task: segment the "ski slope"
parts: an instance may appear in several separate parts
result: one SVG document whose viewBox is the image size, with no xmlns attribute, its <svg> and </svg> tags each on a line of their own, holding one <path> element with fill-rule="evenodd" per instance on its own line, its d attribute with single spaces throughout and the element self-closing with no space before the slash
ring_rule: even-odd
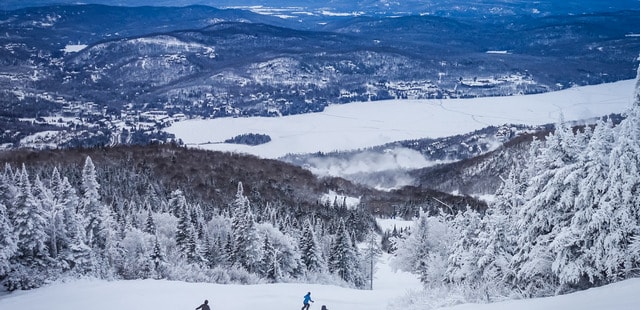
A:
<svg viewBox="0 0 640 310">
<path fill-rule="evenodd" d="M 320 310 L 321 305 L 326 305 L 329 310 L 431 310 L 427 304 L 418 303 L 407 306 L 407 302 L 413 298 L 406 292 L 418 290 L 420 285 L 414 276 L 404 273 L 393 273 L 385 263 L 388 257 L 384 257 L 377 273 L 373 290 L 357 290 L 328 285 L 306 284 L 299 283 L 248 285 L 229 285 L 152 280 L 110 281 L 98 280 L 76 280 L 65 283 L 56 283 L 38 289 L 8 293 L 0 292 L 0 310 L 66 310 L 85 309 L 100 310 L 143 309 L 166 310 L 194 309 L 207 299 L 213 310 L 300 310 L 303 295 L 309 290 L 315 302 L 309 310 Z M 445 310 L 597 310 L 609 309 L 624 310 L 636 310 L 640 304 L 640 279 L 632 279 L 607 286 L 562 296 L 525 300 L 509 301 L 491 304 L 466 304 L 440 309 Z"/>
<path fill-rule="evenodd" d="M 278 117 L 224 118 L 180 121 L 165 129 L 189 145 L 206 149 L 247 153 L 266 158 L 277 158 L 289 154 L 323 152 L 359 149 L 407 139 L 435 138 L 467 133 L 492 125 L 515 124 L 537 125 L 559 122 L 562 115 L 566 121 L 576 121 L 625 111 L 632 106 L 635 80 L 627 80 L 613 83 L 573 88 L 560 91 L 534 95 L 438 100 L 395 100 L 345 104 L 328 106 L 324 112 Z M 272 142 L 256 146 L 221 143 L 227 139 L 246 133 L 268 134 Z"/>
</svg>

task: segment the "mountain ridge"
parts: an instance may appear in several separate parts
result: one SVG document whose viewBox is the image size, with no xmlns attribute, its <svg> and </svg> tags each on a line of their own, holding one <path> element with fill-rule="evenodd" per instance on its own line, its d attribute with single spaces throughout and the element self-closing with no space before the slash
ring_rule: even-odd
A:
<svg viewBox="0 0 640 310">
<path fill-rule="evenodd" d="M 16 118 L 77 117 L 97 139 L 89 139 L 85 143 L 118 143 L 123 131 L 141 131 L 145 139 L 170 139 L 138 125 L 140 113 L 164 111 L 170 116 L 183 115 L 188 118 L 277 116 L 322 111 L 327 105 L 388 99 L 466 98 L 481 96 L 501 96 L 536 93 L 632 78 L 640 42 L 640 37 L 628 34 L 640 33 L 640 11 L 624 11 L 560 17 L 546 16 L 536 17 L 504 16 L 488 21 L 482 17 L 460 18 L 441 16 L 402 16 L 325 17 L 331 21 L 320 25 L 262 15 L 237 9 L 221 10 L 203 6 L 176 8 L 139 7 L 111 7 L 96 5 L 34 8 L 0 12 L 0 33 L 7 34 L 0 38 L 0 115 L 8 118 L 11 127 L 28 127 L 28 123 L 18 124 Z M 7 134 L 0 143 L 10 145 L 38 129 L 33 126 L 30 130 Z"/>
</svg>

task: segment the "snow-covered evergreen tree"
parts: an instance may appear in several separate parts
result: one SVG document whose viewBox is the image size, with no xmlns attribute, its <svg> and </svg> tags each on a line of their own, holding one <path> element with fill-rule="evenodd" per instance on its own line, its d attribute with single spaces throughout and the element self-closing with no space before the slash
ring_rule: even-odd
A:
<svg viewBox="0 0 640 310">
<path fill-rule="evenodd" d="M 638 266 L 638 258 L 631 254 L 629 248 L 632 242 L 633 238 L 640 235 L 640 96 L 636 95 L 637 101 L 618 127 L 616 142 L 610 153 L 609 162 L 609 171 L 604 186 L 605 190 L 601 198 L 600 207 L 596 213 L 595 217 L 606 219 L 599 234 L 599 238 L 594 246 L 597 252 L 597 265 L 599 269 L 604 271 L 607 282 L 617 281 L 629 277 Z"/>
<path fill-rule="evenodd" d="M 328 260 L 328 271 L 337 275 L 346 282 L 355 284 L 358 288 L 364 286 L 364 281 L 362 273 L 359 267 L 359 259 L 358 254 L 343 220 L 341 220 L 336 231 L 331 247 Z"/>
<path fill-rule="evenodd" d="M 483 219 L 484 229 L 479 232 L 477 245 L 480 250 L 477 265 L 481 273 L 481 279 L 478 285 L 487 291 L 492 290 L 484 296 L 499 295 L 507 295 L 511 287 L 509 283 L 516 277 L 510 266 L 510 264 L 517 247 L 516 241 L 517 237 L 513 222 L 517 211 L 524 204 L 525 176 L 523 170 L 515 166 L 496 193 L 496 197 L 489 207 Z"/>
<path fill-rule="evenodd" d="M 90 247 L 86 244 L 84 230 L 80 226 L 76 226 L 74 231 L 70 232 L 71 239 L 68 250 L 64 252 L 64 257 L 65 261 L 69 266 L 68 268 L 74 273 L 81 275 L 93 274 L 96 269 L 97 262 L 95 255 Z"/>
<path fill-rule="evenodd" d="M 309 219 L 304 222 L 303 230 L 299 246 L 301 254 L 302 261 L 307 271 L 312 272 L 321 272 L 326 270 L 326 263 L 324 259 L 322 254 L 322 250 L 316 238 L 313 228 Z"/>
<path fill-rule="evenodd" d="M 87 228 L 86 226 L 88 245 L 95 249 L 104 250 L 111 246 L 111 242 L 113 242 L 114 224 L 110 209 L 102 203 L 99 191 L 100 186 L 98 182 L 95 167 L 90 157 L 87 157 L 82 172 L 82 185 L 83 197 L 81 205 L 87 219 Z"/>
<path fill-rule="evenodd" d="M 449 280 L 455 282 L 462 283 L 462 282 L 473 285 L 482 281 L 482 271 L 478 266 L 479 260 L 483 253 L 479 245 L 479 235 L 485 228 L 479 213 L 474 210 L 465 210 L 467 211 L 457 213 L 453 221 L 453 225 L 458 232 L 457 239 L 453 245 L 449 259 L 447 274 Z M 426 273 L 425 269 L 419 268 L 419 272 Z"/>
<path fill-rule="evenodd" d="M 257 231 L 254 216 L 251 210 L 249 200 L 244 194 L 243 184 L 239 181 L 235 199 L 232 205 L 233 211 L 232 228 L 234 240 L 233 245 L 234 246 L 232 256 L 233 262 L 250 272 L 255 272 L 259 270 L 260 262 L 262 258 L 262 241 Z"/>
<path fill-rule="evenodd" d="M 58 190 L 58 192 L 54 194 L 57 198 L 57 202 L 62 210 L 63 220 L 63 229 L 57 238 L 61 241 L 59 248 L 60 255 L 65 258 L 63 259 L 69 266 L 66 268 L 73 268 L 78 265 L 83 272 L 90 269 L 94 262 L 90 254 L 86 252 L 91 250 L 86 243 L 86 233 L 85 228 L 86 226 L 83 215 L 79 213 L 80 207 L 80 200 L 75 189 L 71 185 L 66 177 L 64 177 Z"/>
<path fill-rule="evenodd" d="M 155 274 L 156 272 L 156 278 L 160 278 L 161 270 L 162 265 L 165 263 L 165 258 L 163 254 L 162 249 L 158 240 L 157 235 L 154 240 L 153 250 L 152 251 L 150 257 L 152 263 L 153 263 Z"/>
<path fill-rule="evenodd" d="M 47 243 L 46 241 L 48 237 L 46 233 L 47 221 L 40 203 L 33 195 L 32 189 L 27 170 L 23 165 L 20 179 L 18 185 L 18 193 L 13 207 L 15 208 L 15 218 L 13 219 L 14 227 L 18 240 L 17 244 L 20 258 L 24 262 L 28 262 L 28 265 L 44 265 L 44 261 L 48 259 Z"/>
<path fill-rule="evenodd" d="M 177 189 L 172 192 L 171 191 L 170 197 L 168 201 L 168 205 L 169 211 L 170 212 L 176 217 L 180 217 L 183 209 L 186 208 L 187 203 L 184 195 L 182 191 L 178 189 Z"/>
<path fill-rule="evenodd" d="M 12 225 L 6 208 L 4 204 L 0 201 L 0 279 L 5 278 L 11 269 L 11 258 L 16 254 L 17 248 L 17 241 L 14 235 L 14 229 Z M 0 182 L 2 182 L 1 177 L 0 175 Z"/>
<path fill-rule="evenodd" d="M 614 140 L 612 126 L 610 122 L 598 122 L 584 152 L 582 153 L 570 179 L 577 178 L 579 191 L 575 197 L 575 211 L 568 226 L 564 225 L 551 245 L 553 253 L 557 253 L 552 266 L 554 272 L 559 278 L 560 284 L 565 287 L 563 290 L 574 288 L 580 289 L 602 284 L 603 277 L 596 267 L 596 255 L 594 246 L 599 235 L 604 219 L 595 216 L 600 210 L 600 198 L 605 190 L 604 184 L 609 166 L 609 156 Z"/>
<path fill-rule="evenodd" d="M 263 256 L 260 269 L 263 276 L 267 279 L 273 282 L 277 282 L 282 276 L 280 271 L 278 259 L 278 255 L 277 251 L 270 242 L 268 237 L 264 238 L 264 243 L 262 249 Z"/>
<path fill-rule="evenodd" d="M 50 257 L 57 259 L 60 247 L 64 247 L 65 236 L 66 232 L 64 226 L 64 218 L 61 207 L 57 202 L 56 198 L 52 190 L 46 187 L 37 175 L 34 185 L 34 196 L 40 201 L 47 223 L 46 233 L 48 234 L 48 241 L 47 243 Z M 56 170 L 54 170 L 52 177 L 53 182 L 56 186 L 62 183 Z"/>
<path fill-rule="evenodd" d="M 405 234 L 404 238 L 398 238 L 394 239 L 395 254 L 395 258 L 392 263 L 393 267 L 398 269 L 417 274 L 424 279 L 428 270 L 430 245 L 431 245 L 429 231 L 428 215 L 425 213 L 421 213 L 420 216 L 411 230 L 409 234 Z"/>
<path fill-rule="evenodd" d="M 515 282 L 526 294 L 539 295 L 546 295 L 551 294 L 558 284 L 558 279 L 552 271 L 552 265 L 557 254 L 552 251 L 551 244 L 564 226 L 568 225 L 575 210 L 574 200 L 577 195 L 579 180 L 574 172 L 577 168 L 578 154 L 583 148 L 569 126 L 561 123 L 557 125 L 555 133 L 549 135 L 544 146 L 540 151 L 540 155 L 533 159 L 533 165 L 539 168 L 541 172 L 529 178 L 528 187 L 525 193 L 525 204 L 520 210 L 516 222 L 519 238 L 518 242 L 519 248 L 513 257 L 512 266 L 515 272 Z"/>
<path fill-rule="evenodd" d="M 261 248 L 262 242 L 256 228 L 256 225 L 253 214 L 249 209 L 237 229 L 237 234 L 234 230 L 235 244 L 235 248 L 234 255 L 236 262 L 246 270 L 250 272 L 257 272 L 259 269 L 260 262 L 262 258 Z"/>
<path fill-rule="evenodd" d="M 51 265 L 52 261 L 49 256 L 47 244 L 48 237 L 46 233 L 47 221 L 40 202 L 34 197 L 31 185 L 26 168 L 23 165 L 18 182 L 18 190 L 13 207 L 14 209 L 12 221 L 14 225 L 14 235 L 17 239 L 17 252 L 14 258 L 17 263 L 13 265 L 17 268 L 11 275 L 8 284 L 9 289 L 27 289 L 39 286 L 45 281 L 47 276 L 45 272 L 47 267 Z"/>
<path fill-rule="evenodd" d="M 113 260 L 117 259 L 121 259 L 121 255 L 117 251 L 115 222 L 112 215 L 111 209 L 101 201 L 101 196 L 99 192 L 100 185 L 98 181 L 95 167 L 90 157 L 87 157 L 82 171 L 81 188 L 82 186 L 82 200 L 80 206 L 84 213 L 86 221 L 85 223 L 86 239 L 87 244 L 94 252 L 94 257 L 96 264 L 96 271 L 101 274 L 106 275 L 112 272 Z"/>
<path fill-rule="evenodd" d="M 186 206 L 181 209 L 175 236 L 175 240 L 178 253 L 182 257 L 189 263 L 196 264 L 204 262 L 204 258 L 201 252 L 193 223 L 191 219 L 191 213 L 189 210 L 189 206 Z"/>
<path fill-rule="evenodd" d="M 152 235 L 155 235 L 157 231 L 156 228 L 155 223 L 153 218 L 153 214 L 151 209 L 149 209 L 145 223 L 144 231 Z"/>
</svg>

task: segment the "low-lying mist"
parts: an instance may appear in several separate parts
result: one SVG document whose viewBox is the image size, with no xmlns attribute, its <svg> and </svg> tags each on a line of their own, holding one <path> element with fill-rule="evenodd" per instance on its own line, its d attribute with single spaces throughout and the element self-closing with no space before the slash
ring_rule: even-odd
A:
<svg viewBox="0 0 640 310">
<path fill-rule="evenodd" d="M 356 153 L 319 156 L 308 158 L 305 162 L 304 167 L 319 176 L 326 176 L 341 177 L 357 183 L 384 190 L 388 190 L 414 184 L 414 180 L 406 171 L 432 166 L 441 162 L 427 160 L 420 152 L 411 149 L 399 147 L 395 147 L 379 152 L 368 150 Z"/>
</svg>

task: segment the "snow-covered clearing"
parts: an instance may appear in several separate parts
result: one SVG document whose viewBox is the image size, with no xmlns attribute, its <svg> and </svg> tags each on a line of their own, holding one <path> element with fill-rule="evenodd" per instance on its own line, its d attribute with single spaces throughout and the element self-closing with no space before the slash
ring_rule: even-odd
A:
<svg viewBox="0 0 640 310">
<path fill-rule="evenodd" d="M 68 53 L 78 52 L 82 50 L 88 46 L 89 45 L 81 44 L 69 44 L 64 47 L 63 52 Z"/>
<path fill-rule="evenodd" d="M 323 112 L 282 117 L 223 118 L 204 120 L 192 120 L 177 122 L 166 130 L 190 145 L 207 149 L 247 153 L 267 158 L 277 158 L 290 153 L 309 153 L 359 149 L 400 140 L 443 137 L 466 133 L 492 125 L 515 124 L 537 125 L 558 122 L 562 115 L 566 121 L 574 121 L 623 112 L 632 106 L 635 80 L 627 80 L 613 83 L 573 88 L 561 91 L 534 95 L 467 99 L 433 100 L 397 100 L 357 103 L 329 106 Z M 256 146 L 220 143 L 225 140 L 246 133 L 268 134 L 272 142 Z"/>
<path fill-rule="evenodd" d="M 399 230 L 400 229 L 409 228 L 413 226 L 414 221 L 405 220 L 399 219 L 385 219 L 378 218 L 376 221 L 378 225 L 382 230 L 383 231 L 391 231 L 395 228 Z"/>
<path fill-rule="evenodd" d="M 291 283 L 287 284 L 227 285 L 156 280 L 108 281 L 100 280 L 79 280 L 66 283 L 58 283 L 34 290 L 0 294 L 0 309 L 5 310 L 60 310 L 83 309 L 103 310 L 126 309 L 147 309 L 162 310 L 193 309 L 207 299 L 214 310 L 295 310 L 300 309 L 303 295 L 308 291 L 312 292 L 312 297 L 315 301 L 309 310 L 320 310 L 321 305 L 326 305 L 329 310 L 362 310 L 405 309 L 409 290 L 416 290 L 421 287 L 415 277 L 405 273 L 394 273 L 383 263 L 379 267 L 372 291 L 350 289 L 326 285 Z M 640 279 L 633 279 L 611 285 L 563 296 L 528 300 L 510 301 L 491 304 L 468 304 L 442 309 L 455 310 L 535 310 L 539 309 L 552 310 L 600 310 L 605 309 L 628 310 L 637 309 L 640 302 Z M 411 309 L 427 309 L 416 303 Z M 385 262 L 389 257 L 385 256 L 381 261 Z"/>
</svg>

